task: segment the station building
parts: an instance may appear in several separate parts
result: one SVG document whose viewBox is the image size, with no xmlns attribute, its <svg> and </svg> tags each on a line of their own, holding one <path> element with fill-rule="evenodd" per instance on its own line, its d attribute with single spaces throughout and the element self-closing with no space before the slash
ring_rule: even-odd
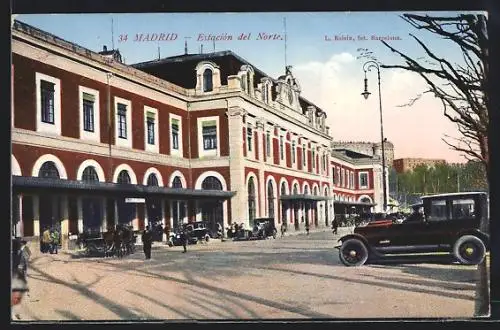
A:
<svg viewBox="0 0 500 330">
<path fill-rule="evenodd" d="M 348 203 L 370 207 L 381 205 L 381 164 L 376 158 L 359 162 L 352 154 L 332 151 L 326 112 L 301 96 L 301 89 L 289 66 L 279 78 L 272 78 L 233 52 L 225 51 L 203 54 L 188 54 L 132 65 L 124 65 L 117 56 L 92 51 L 19 21 L 14 21 L 12 28 L 12 209 L 15 234 L 23 237 L 39 236 L 45 226 L 59 226 L 63 237 L 90 229 L 104 230 L 118 223 L 132 224 L 136 231 L 154 223 L 174 228 L 184 223 L 205 220 L 214 230 L 219 222 L 225 227 L 235 222 L 251 226 L 256 217 L 272 217 L 276 226 L 284 223 L 299 230 L 308 222 L 314 227 L 328 226 L 335 213 L 334 207 Z"/>
</svg>

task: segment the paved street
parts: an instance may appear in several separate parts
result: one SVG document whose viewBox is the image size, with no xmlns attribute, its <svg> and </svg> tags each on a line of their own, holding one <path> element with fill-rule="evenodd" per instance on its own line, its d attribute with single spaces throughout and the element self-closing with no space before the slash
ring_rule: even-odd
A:
<svg viewBox="0 0 500 330">
<path fill-rule="evenodd" d="M 332 249 L 336 242 L 329 231 L 262 241 L 236 242 L 216 242 L 188 247 L 188 253 L 182 254 L 182 247 L 153 246 L 152 260 L 145 261 L 140 246 L 137 253 L 119 260 L 115 258 L 83 258 L 64 253 L 57 255 L 39 255 L 33 259 L 28 278 L 31 291 L 17 311 L 23 320 L 115 320 L 146 319 L 256 319 L 301 318 L 450 317 L 467 318 L 473 316 L 474 310 L 476 267 L 428 263 L 371 265 L 355 268 L 345 267 L 339 262 L 337 250 Z"/>
</svg>

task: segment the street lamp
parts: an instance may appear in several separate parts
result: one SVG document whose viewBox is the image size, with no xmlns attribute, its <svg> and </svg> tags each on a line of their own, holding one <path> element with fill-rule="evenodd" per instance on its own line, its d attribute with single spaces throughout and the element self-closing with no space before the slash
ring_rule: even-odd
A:
<svg viewBox="0 0 500 330">
<path fill-rule="evenodd" d="M 381 98 L 380 70 L 379 64 L 376 62 L 371 60 L 363 63 L 363 69 L 365 74 L 364 83 L 364 91 L 360 94 L 367 100 L 370 94 L 371 94 L 368 90 L 368 81 L 366 75 L 367 71 L 371 71 L 371 68 L 375 68 L 377 70 L 378 78 L 379 99 L 380 119 L 381 142 L 382 154 L 382 159 L 383 191 L 383 200 L 384 202 L 383 207 L 383 211 L 386 212 L 387 210 L 387 196 L 386 175 L 385 152 L 385 148 L 384 143 L 386 139 L 384 138 L 383 125 L 382 105 Z"/>
</svg>

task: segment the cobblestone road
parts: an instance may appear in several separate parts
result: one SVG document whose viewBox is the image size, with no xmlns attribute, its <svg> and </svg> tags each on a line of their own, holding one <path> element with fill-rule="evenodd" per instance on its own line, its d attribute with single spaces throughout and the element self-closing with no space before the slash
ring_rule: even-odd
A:
<svg viewBox="0 0 500 330">
<path fill-rule="evenodd" d="M 214 242 L 188 247 L 188 253 L 182 254 L 182 247 L 153 246 L 152 260 L 144 261 L 141 251 L 120 260 L 115 258 L 81 258 L 66 253 L 36 256 L 32 261 L 28 276 L 31 293 L 15 311 L 24 320 L 110 320 L 155 319 L 266 319 L 297 318 L 404 318 L 411 317 L 468 318 L 473 316 L 476 275 L 476 266 L 466 266 L 428 263 L 412 264 L 379 264 L 353 268 L 344 266 L 339 262 L 337 250 L 332 249 L 335 243 L 330 232 L 316 232 L 308 236 L 299 235 L 261 241 L 237 242 Z"/>
</svg>

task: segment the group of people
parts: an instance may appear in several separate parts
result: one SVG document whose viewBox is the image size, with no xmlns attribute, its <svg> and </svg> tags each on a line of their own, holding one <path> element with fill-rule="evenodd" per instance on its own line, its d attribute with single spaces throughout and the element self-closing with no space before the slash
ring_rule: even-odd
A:
<svg viewBox="0 0 500 330">
<path fill-rule="evenodd" d="M 40 248 L 41 252 L 44 253 L 57 254 L 58 252 L 58 248 L 61 242 L 60 239 L 60 234 L 58 230 L 50 227 L 46 226 L 43 231 L 41 239 Z"/>
</svg>

